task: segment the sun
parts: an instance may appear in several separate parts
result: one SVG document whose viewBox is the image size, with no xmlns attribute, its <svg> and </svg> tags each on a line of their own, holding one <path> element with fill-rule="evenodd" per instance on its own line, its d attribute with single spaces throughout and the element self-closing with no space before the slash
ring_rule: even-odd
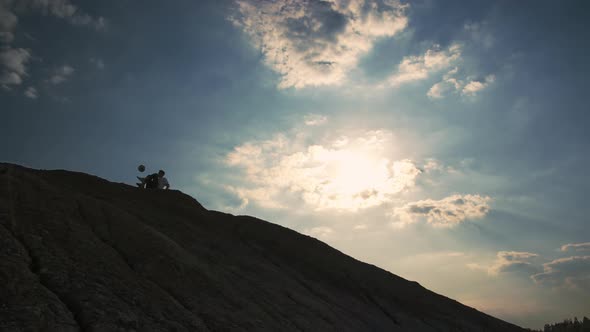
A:
<svg viewBox="0 0 590 332">
<path fill-rule="evenodd" d="M 387 167 L 387 160 L 362 151 L 348 151 L 344 150 L 339 152 L 335 164 L 335 171 L 331 179 L 334 191 L 339 192 L 340 194 L 352 196 L 366 191 L 380 187 L 389 177 L 389 173 Z"/>
<path fill-rule="evenodd" d="M 344 148 L 325 151 L 324 155 L 316 160 L 321 163 L 321 171 L 317 175 L 319 184 L 315 189 L 320 193 L 319 209 L 339 209 L 354 210 L 379 204 L 391 191 L 395 186 L 394 179 L 393 162 L 373 150 L 358 148 Z"/>
</svg>

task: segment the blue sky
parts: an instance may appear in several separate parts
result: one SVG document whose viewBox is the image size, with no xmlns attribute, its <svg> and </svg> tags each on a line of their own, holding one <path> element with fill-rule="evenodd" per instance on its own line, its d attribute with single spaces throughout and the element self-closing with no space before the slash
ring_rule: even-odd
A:
<svg viewBox="0 0 590 332">
<path fill-rule="evenodd" d="M 385 0 L 145 1 L 139 4 L 128 1 L 0 0 L 0 151 L 2 160 L 39 168 L 62 168 L 92 173 L 118 182 L 133 183 L 138 163 L 146 164 L 149 170 L 166 169 L 171 185 L 192 195 L 209 208 L 260 217 L 317 237 L 350 255 L 416 281 L 433 290 L 504 319 L 528 327 L 540 327 L 543 323 L 590 314 L 590 236 L 585 198 L 590 181 L 586 173 L 590 139 L 586 81 L 590 71 L 588 3 L 584 1 L 407 1 Z"/>
</svg>

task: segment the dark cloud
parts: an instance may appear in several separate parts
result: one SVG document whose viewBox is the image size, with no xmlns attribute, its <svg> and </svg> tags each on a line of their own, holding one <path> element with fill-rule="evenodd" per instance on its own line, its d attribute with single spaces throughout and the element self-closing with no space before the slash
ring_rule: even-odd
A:
<svg viewBox="0 0 590 332">
<path fill-rule="evenodd" d="M 295 40 L 299 40 L 298 44 L 301 50 L 306 50 L 312 47 L 318 47 L 321 41 L 335 42 L 339 34 L 343 32 L 347 24 L 347 17 L 343 14 L 333 9 L 332 4 L 325 1 L 310 1 L 308 9 L 309 15 L 296 18 L 289 18 L 284 22 L 286 29 L 286 35 Z"/>
<path fill-rule="evenodd" d="M 497 273 L 525 273 L 528 275 L 538 272 L 541 270 L 539 266 L 526 262 L 506 262 L 497 268 Z"/>
<path fill-rule="evenodd" d="M 415 205 L 413 205 L 409 207 L 409 212 L 413 213 L 422 214 L 427 214 L 436 207 L 432 206 L 429 206 L 425 205 L 421 206 Z"/>
<path fill-rule="evenodd" d="M 418 218 L 426 218 L 427 222 L 439 226 L 450 226 L 458 224 L 466 220 L 483 218 L 489 211 L 489 207 L 488 202 L 490 198 L 485 196 L 475 195 L 453 195 L 437 201 L 430 199 L 409 203 L 402 207 L 395 209 L 394 215 L 400 218 L 401 223 L 412 223 Z"/>
<path fill-rule="evenodd" d="M 9 47 L 0 51 L 0 86 L 7 87 L 11 85 L 20 85 L 25 77 L 27 76 L 27 66 L 32 54 L 27 50 L 20 48 L 11 48 Z"/>
<path fill-rule="evenodd" d="M 571 256 L 573 257 L 562 258 L 543 264 L 543 272 L 531 276 L 534 282 L 538 284 L 553 287 L 563 287 L 575 289 L 581 289 L 590 291 L 590 256 Z"/>
<path fill-rule="evenodd" d="M 580 243 L 570 244 L 566 244 L 561 247 L 561 251 L 579 251 L 577 252 L 584 251 L 590 251 L 590 242 L 585 242 L 587 243 Z"/>
<path fill-rule="evenodd" d="M 541 266 L 535 262 L 538 257 L 537 254 L 528 252 L 508 251 L 501 251 L 497 253 L 497 258 L 494 264 L 488 268 L 488 273 L 495 275 L 501 273 L 525 273 L 528 275 L 542 271 Z"/>
</svg>

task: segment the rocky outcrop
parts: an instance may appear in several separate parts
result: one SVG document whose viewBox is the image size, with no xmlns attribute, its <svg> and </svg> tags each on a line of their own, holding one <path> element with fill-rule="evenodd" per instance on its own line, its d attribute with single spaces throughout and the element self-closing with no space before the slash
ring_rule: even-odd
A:
<svg viewBox="0 0 590 332">
<path fill-rule="evenodd" d="M 110 182 L 87 174 L 62 171 L 39 171 L 8 164 L 0 164 L 0 327 L 1 331 L 523 331 L 518 327 L 484 314 L 376 267 L 358 261 L 315 239 L 274 224 L 251 217 L 231 215 L 207 210 L 192 198 L 178 191 L 150 191 Z"/>
</svg>

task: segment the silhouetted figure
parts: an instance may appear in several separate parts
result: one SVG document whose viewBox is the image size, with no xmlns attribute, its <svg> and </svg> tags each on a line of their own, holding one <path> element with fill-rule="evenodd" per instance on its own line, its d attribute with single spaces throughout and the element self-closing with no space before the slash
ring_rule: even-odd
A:
<svg viewBox="0 0 590 332">
<path fill-rule="evenodd" d="M 170 188 L 170 184 L 165 176 L 165 172 L 163 170 L 159 170 L 159 172 L 151 174 L 145 177 L 136 177 L 142 182 L 136 184 L 141 188 L 152 189 L 162 189 L 166 190 Z"/>
</svg>

